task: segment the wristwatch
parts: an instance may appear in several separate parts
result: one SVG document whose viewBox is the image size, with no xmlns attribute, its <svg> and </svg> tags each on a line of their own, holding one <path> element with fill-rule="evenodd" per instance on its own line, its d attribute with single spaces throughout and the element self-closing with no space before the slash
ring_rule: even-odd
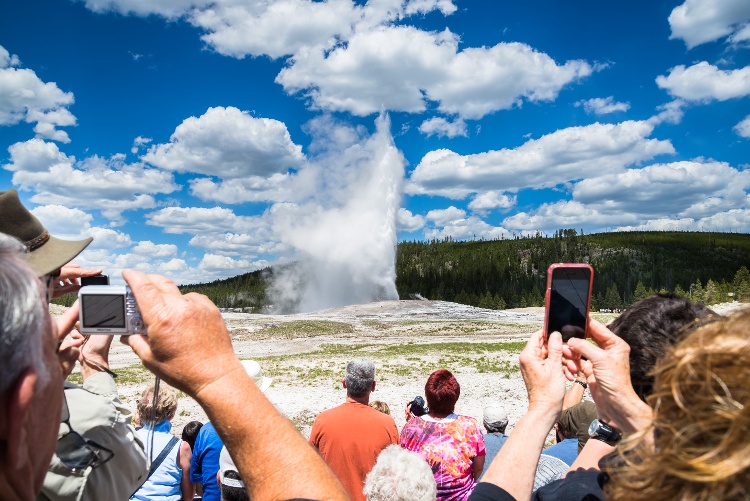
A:
<svg viewBox="0 0 750 501">
<path fill-rule="evenodd" d="M 619 442 L 622 436 L 620 432 L 617 431 L 612 427 L 606 423 L 598 419 L 594 419 L 589 426 L 589 437 L 595 439 L 599 440 L 613 447 Z"/>
</svg>

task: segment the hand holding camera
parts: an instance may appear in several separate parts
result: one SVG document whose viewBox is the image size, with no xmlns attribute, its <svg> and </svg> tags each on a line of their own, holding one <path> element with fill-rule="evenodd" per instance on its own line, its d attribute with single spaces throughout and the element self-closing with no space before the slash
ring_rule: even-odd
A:
<svg viewBox="0 0 750 501">
<path fill-rule="evenodd" d="M 176 285 L 167 278 L 157 275 L 149 275 L 133 270 L 124 270 L 123 275 L 137 301 L 148 336 L 136 335 L 121 338 L 124 343 L 129 345 L 143 362 L 145 367 L 171 385 L 187 393 L 196 399 L 200 399 L 201 390 L 225 378 L 232 380 L 236 372 L 246 377 L 245 371 L 234 352 L 228 331 L 218 308 L 205 296 L 194 293 L 182 295 Z"/>
</svg>

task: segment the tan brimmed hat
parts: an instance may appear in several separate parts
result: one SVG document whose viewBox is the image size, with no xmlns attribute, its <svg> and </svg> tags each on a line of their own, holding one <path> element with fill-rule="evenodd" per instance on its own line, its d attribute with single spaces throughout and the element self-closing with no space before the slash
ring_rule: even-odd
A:
<svg viewBox="0 0 750 501">
<path fill-rule="evenodd" d="M 0 232 L 16 238 L 24 244 L 28 252 L 25 256 L 30 267 L 40 276 L 49 274 L 71 261 L 90 244 L 93 238 L 76 241 L 61 240 L 50 235 L 38 219 L 22 205 L 15 189 L 0 192 Z"/>
</svg>

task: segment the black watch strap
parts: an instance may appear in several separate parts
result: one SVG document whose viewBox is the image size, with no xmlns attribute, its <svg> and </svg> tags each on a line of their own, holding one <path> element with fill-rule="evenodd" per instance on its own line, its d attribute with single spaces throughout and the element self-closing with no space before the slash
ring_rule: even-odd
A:
<svg viewBox="0 0 750 501">
<path fill-rule="evenodd" d="M 598 419 L 594 419 L 590 425 L 589 430 L 589 436 L 594 439 L 599 440 L 613 447 L 622 439 L 622 434 L 606 423 Z"/>
</svg>

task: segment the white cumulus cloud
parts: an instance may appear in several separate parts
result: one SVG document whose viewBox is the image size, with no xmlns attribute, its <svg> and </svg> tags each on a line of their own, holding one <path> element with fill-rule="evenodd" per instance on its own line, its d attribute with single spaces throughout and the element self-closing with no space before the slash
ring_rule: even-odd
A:
<svg viewBox="0 0 750 501">
<path fill-rule="evenodd" d="M 405 191 L 411 194 L 431 194 L 460 199 L 473 192 L 478 193 L 490 190 L 512 192 L 525 188 L 545 188 L 598 175 L 602 171 L 616 173 L 628 165 L 641 163 L 657 155 L 674 153 L 674 148 L 669 140 L 648 139 L 653 130 L 653 125 L 644 121 L 627 121 L 617 124 L 592 124 L 587 126 L 566 128 L 527 142 L 515 149 L 505 149 L 463 156 L 446 149 L 432 151 L 426 154 L 414 170 Z"/>
<path fill-rule="evenodd" d="M 666 90 L 673 96 L 689 101 L 707 102 L 713 100 L 724 101 L 729 99 L 742 97 L 750 95 L 750 66 L 734 70 L 722 70 L 707 62 L 703 61 L 686 68 L 683 64 L 672 68 L 667 76 L 659 75 L 655 81 L 659 87 Z"/>
<path fill-rule="evenodd" d="M 399 208 L 397 218 L 397 226 L 399 230 L 410 232 L 416 231 L 424 227 L 425 223 L 425 217 L 418 214 L 414 214 L 410 211 L 404 208 Z"/>
<path fill-rule="evenodd" d="M 509 196 L 497 191 L 487 191 L 482 193 L 478 193 L 469 204 L 468 207 L 473 211 L 479 213 L 485 213 L 491 210 L 498 209 L 502 210 L 511 208 L 516 205 L 517 200 L 517 196 Z"/>
<path fill-rule="evenodd" d="M 584 110 L 589 114 L 602 115 L 618 112 L 624 112 L 630 109 L 630 103 L 616 102 L 612 96 L 604 98 L 595 98 L 577 101 L 574 105 L 577 107 L 583 106 Z"/>
<path fill-rule="evenodd" d="M 734 131 L 741 137 L 750 138 L 750 115 L 748 115 L 734 127 Z"/>
<path fill-rule="evenodd" d="M 714 221 L 712 228 L 732 228 L 736 231 L 747 231 L 748 227 L 735 218 L 732 223 L 717 223 L 720 214 L 729 214 L 738 209 L 745 210 L 748 205 L 747 191 L 750 186 L 750 173 L 738 170 L 725 163 L 712 161 L 696 160 L 652 165 L 638 169 L 630 169 L 614 175 L 593 177 L 577 183 L 572 190 L 572 199 L 543 204 L 532 211 L 519 213 L 504 219 L 503 227 L 525 231 L 552 231 L 558 228 L 574 227 L 597 231 L 608 228 L 653 229 L 684 229 L 701 230 L 700 222 Z"/>
<path fill-rule="evenodd" d="M 345 111 L 362 116 L 378 112 L 382 109 L 409 112 L 423 112 L 428 101 L 437 102 L 439 112 L 475 120 L 495 111 L 520 105 L 522 101 L 553 101 L 564 86 L 591 74 L 593 68 L 585 61 L 570 61 L 560 65 L 547 55 L 521 43 L 501 43 L 491 47 L 458 49 L 458 37 L 447 29 L 441 32 L 427 32 L 408 26 L 380 26 L 371 30 L 354 33 L 345 46 L 338 46 L 329 51 L 319 48 L 297 53 L 292 59 L 292 63 L 280 72 L 276 79 L 289 93 L 304 91 L 316 108 L 333 111 Z"/>
<path fill-rule="evenodd" d="M 0 46 L 0 126 L 17 124 L 22 121 L 35 124 L 34 130 L 38 137 L 66 143 L 71 142 L 66 132 L 57 129 L 58 126 L 69 126 L 76 125 L 76 119 L 66 107 L 74 103 L 73 93 L 63 91 L 53 82 L 43 82 L 31 69 L 17 68 L 21 60 L 15 55 L 11 55 L 4 47 Z"/>
<path fill-rule="evenodd" d="M 149 240 L 139 241 L 136 246 L 133 247 L 132 252 L 148 258 L 164 258 L 177 256 L 177 246 L 173 244 L 156 244 Z"/>
<path fill-rule="evenodd" d="M 750 3 L 745 0 L 686 0 L 684 3 L 674 8 L 668 19 L 672 31 L 670 39 L 682 39 L 689 49 L 699 45 L 726 37 L 739 32 L 747 28 L 746 24 L 750 19 Z"/>
<path fill-rule="evenodd" d="M 423 121 L 418 130 L 428 137 L 435 135 L 439 137 L 447 137 L 451 138 L 460 136 L 467 137 L 467 131 L 465 122 L 461 118 L 450 121 L 442 117 L 434 117 Z"/>
<path fill-rule="evenodd" d="M 233 107 L 210 107 L 202 117 L 190 117 L 177 127 L 168 144 L 153 145 L 142 159 L 150 164 L 164 169 L 215 176 L 227 179 L 255 176 L 265 177 L 277 173 L 286 172 L 288 168 L 296 166 L 303 158 L 300 146 L 293 143 L 285 125 L 277 120 L 253 117 L 248 113 Z"/>
<path fill-rule="evenodd" d="M 25 142 L 15 143 L 9 147 L 11 163 L 2 166 L 13 173 L 12 182 L 19 187 L 36 193 L 31 200 L 36 203 L 64 205 L 70 207 L 97 209 L 114 221 L 120 221 L 122 211 L 154 207 L 155 203 L 152 194 L 172 192 L 180 188 L 174 183 L 172 173 L 149 168 L 140 163 L 128 164 L 124 162 L 124 155 L 118 154 L 107 159 L 96 156 L 88 157 L 80 161 L 61 152 L 56 144 L 35 138 Z"/>
<path fill-rule="evenodd" d="M 192 234 L 211 233 L 221 233 L 229 229 L 236 231 L 251 231 L 257 224 L 262 224 L 257 217 L 239 216 L 229 209 L 220 207 L 206 208 L 190 207 L 186 208 L 178 207 L 168 207 L 146 215 L 146 224 L 160 227 L 167 233 L 177 234 L 186 233 Z"/>
</svg>

